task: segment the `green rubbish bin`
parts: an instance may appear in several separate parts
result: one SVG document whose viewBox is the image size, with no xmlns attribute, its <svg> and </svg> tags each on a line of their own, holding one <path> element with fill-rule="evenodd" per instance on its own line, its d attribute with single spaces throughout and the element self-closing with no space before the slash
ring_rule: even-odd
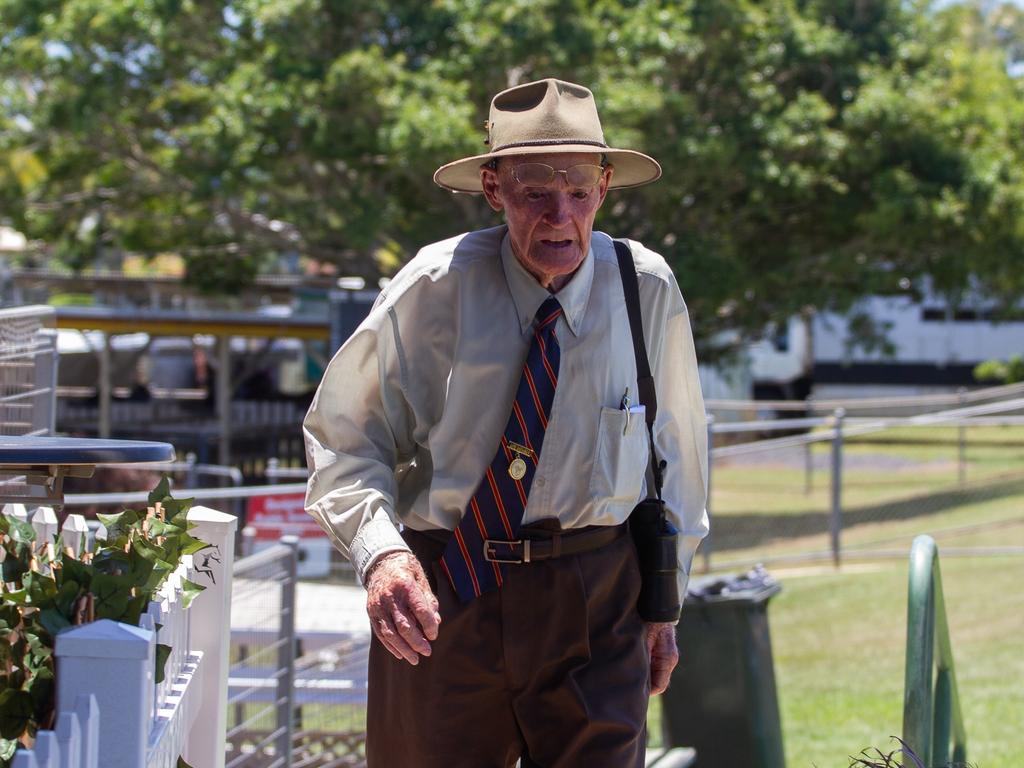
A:
<svg viewBox="0 0 1024 768">
<path fill-rule="evenodd" d="M 689 586 L 677 632 L 680 660 L 662 702 L 664 736 L 666 745 L 696 747 L 696 768 L 784 768 L 785 762 L 767 614 L 768 600 L 782 589 L 761 566 L 746 574 L 732 578 L 696 580 Z"/>
</svg>

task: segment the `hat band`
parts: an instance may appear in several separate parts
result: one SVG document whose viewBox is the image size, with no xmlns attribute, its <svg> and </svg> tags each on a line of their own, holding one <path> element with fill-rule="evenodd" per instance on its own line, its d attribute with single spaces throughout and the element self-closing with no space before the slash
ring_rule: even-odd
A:
<svg viewBox="0 0 1024 768">
<path fill-rule="evenodd" d="M 511 148 L 538 146 L 579 145 L 587 145 L 607 149 L 608 145 L 602 142 L 578 139 L 561 139 L 557 140 L 541 140 L 525 142 L 519 142 L 506 144 L 492 149 L 492 153 L 502 151 Z"/>
</svg>

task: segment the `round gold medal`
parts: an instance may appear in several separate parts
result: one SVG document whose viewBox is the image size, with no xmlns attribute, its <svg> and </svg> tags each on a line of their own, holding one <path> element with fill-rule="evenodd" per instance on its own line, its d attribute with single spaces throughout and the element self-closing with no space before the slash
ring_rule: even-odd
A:
<svg viewBox="0 0 1024 768">
<path fill-rule="evenodd" d="M 526 475 L 527 465 L 523 459 L 518 457 L 513 460 L 509 466 L 508 471 L 509 475 L 515 480 L 520 480 Z"/>
</svg>

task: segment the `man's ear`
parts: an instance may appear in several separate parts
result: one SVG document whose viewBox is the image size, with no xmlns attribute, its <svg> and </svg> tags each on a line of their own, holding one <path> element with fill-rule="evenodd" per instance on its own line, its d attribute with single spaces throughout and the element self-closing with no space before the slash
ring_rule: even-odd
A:
<svg viewBox="0 0 1024 768">
<path fill-rule="evenodd" d="M 609 188 L 611 179 L 614 172 L 614 165 L 608 164 L 605 168 L 600 182 L 599 183 L 599 206 L 603 203 Z"/>
<path fill-rule="evenodd" d="M 496 169 L 485 167 L 481 167 L 480 172 L 481 183 L 484 195 L 491 208 L 496 211 L 502 211 L 504 207 L 503 201 L 500 192 L 500 185 Z"/>
</svg>

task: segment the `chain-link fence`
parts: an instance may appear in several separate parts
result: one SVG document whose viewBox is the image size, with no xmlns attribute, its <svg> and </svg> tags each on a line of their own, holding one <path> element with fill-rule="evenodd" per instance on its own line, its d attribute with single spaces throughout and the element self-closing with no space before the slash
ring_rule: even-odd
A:
<svg viewBox="0 0 1024 768">
<path fill-rule="evenodd" d="M 712 452 L 709 510 L 712 518 L 711 534 L 697 562 L 706 569 L 744 567 L 754 563 L 904 556 L 915 535 L 926 531 L 942 543 L 944 554 L 1024 554 L 1024 398 L 1020 397 L 1024 387 L 1017 386 L 925 398 L 923 402 L 905 398 L 837 404 L 829 417 L 817 416 L 810 405 L 811 416 L 755 422 L 713 422 L 709 429 Z M 914 415 L 891 417 L 893 411 Z"/>
</svg>

